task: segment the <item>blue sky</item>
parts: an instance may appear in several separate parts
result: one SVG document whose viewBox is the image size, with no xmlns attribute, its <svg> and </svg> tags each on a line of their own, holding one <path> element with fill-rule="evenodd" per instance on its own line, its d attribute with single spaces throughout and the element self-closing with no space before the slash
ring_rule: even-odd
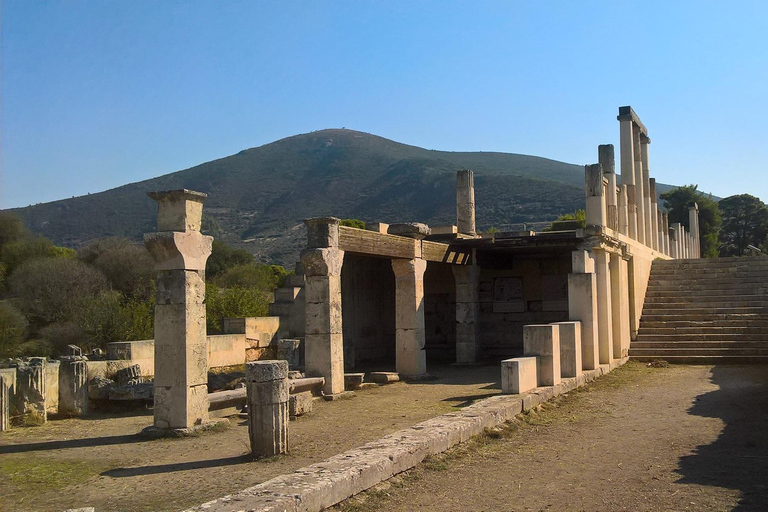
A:
<svg viewBox="0 0 768 512">
<path fill-rule="evenodd" d="M 330 127 L 348 127 L 430 149 L 500 151 L 537 155 L 580 165 L 597 161 L 597 144 L 618 143 L 617 107 L 631 104 L 650 131 L 650 173 L 663 183 L 692 184 L 721 196 L 748 192 L 768 201 L 768 29 L 768 2 L 649 1 L 571 2 L 283 1 L 61 1 L 5 0 L 2 5 L 0 71 L 1 207 L 13 207 L 91 193 L 179 170 L 292 135 Z"/>
</svg>

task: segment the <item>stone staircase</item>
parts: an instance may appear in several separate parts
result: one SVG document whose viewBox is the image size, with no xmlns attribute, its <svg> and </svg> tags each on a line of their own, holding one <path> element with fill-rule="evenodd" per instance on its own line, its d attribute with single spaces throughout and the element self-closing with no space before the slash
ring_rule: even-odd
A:
<svg viewBox="0 0 768 512">
<path fill-rule="evenodd" d="M 732 257 L 732 258 L 655 261 L 652 267 L 637 339 L 631 342 L 629 354 L 632 359 L 643 361 L 662 359 L 672 363 L 702 364 L 725 363 L 768 363 L 768 257 Z"/>
</svg>

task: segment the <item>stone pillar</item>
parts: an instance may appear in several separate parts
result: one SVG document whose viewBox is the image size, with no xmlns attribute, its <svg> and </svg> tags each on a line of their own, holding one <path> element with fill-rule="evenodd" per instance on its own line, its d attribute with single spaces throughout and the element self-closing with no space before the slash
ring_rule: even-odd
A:
<svg viewBox="0 0 768 512">
<path fill-rule="evenodd" d="M 47 419 L 47 414 L 45 402 L 46 394 L 45 359 L 41 358 L 34 358 L 28 363 L 22 363 L 17 366 L 16 371 L 17 379 L 14 400 L 14 409 L 17 414 L 25 417 L 25 420 L 31 423 L 44 423 Z"/>
<path fill-rule="evenodd" d="M 636 197 L 636 186 L 634 166 L 634 145 L 633 124 L 631 119 L 620 119 L 620 141 L 621 163 L 621 185 L 626 187 L 627 196 L 628 214 L 627 227 L 628 225 L 628 236 L 637 240 L 637 220 Z"/>
<path fill-rule="evenodd" d="M 626 185 L 628 212 L 628 236 L 634 240 L 638 240 L 637 228 L 638 214 L 636 199 L 636 187 L 633 185 Z"/>
<path fill-rule="evenodd" d="M 503 394 L 517 394 L 524 393 L 538 387 L 537 361 L 537 357 L 521 357 L 501 361 L 501 381 Z"/>
<path fill-rule="evenodd" d="M 679 223 L 677 223 L 672 225 L 669 229 L 670 251 L 670 256 L 675 259 L 679 259 L 680 255 L 678 251 L 678 229 Z"/>
<path fill-rule="evenodd" d="M 395 275 L 396 287 L 396 369 L 401 376 L 412 377 L 422 376 L 426 374 L 425 332 L 424 307 L 424 290 L 423 277 L 428 262 L 420 258 L 392 260 L 392 267 Z"/>
<path fill-rule="evenodd" d="M 147 194 L 158 203 L 158 232 L 145 235 L 145 245 L 156 262 L 157 280 L 154 331 L 155 376 L 154 381 L 154 428 L 188 429 L 209 422 L 209 405 L 207 388 L 208 352 L 206 333 L 205 286 L 205 266 L 211 251 L 213 238 L 200 233 L 205 194 L 184 189 L 164 192 L 151 192 Z"/>
<path fill-rule="evenodd" d="M 645 231 L 646 217 L 645 201 L 646 197 L 643 167 L 641 143 L 641 134 L 638 130 L 633 133 L 635 163 L 634 167 L 635 173 L 635 195 L 637 210 L 637 230 L 638 236 L 637 240 L 643 244 L 646 244 L 646 235 Z"/>
<path fill-rule="evenodd" d="M 479 285 L 480 267 L 474 264 L 474 257 L 471 265 L 452 265 L 456 286 L 456 362 L 469 364 L 478 362 L 479 344 L 477 333 L 479 321 Z"/>
<path fill-rule="evenodd" d="M 656 218 L 657 238 L 658 251 L 665 254 L 664 244 L 663 221 L 663 214 L 661 210 L 657 208 L 656 214 Z"/>
<path fill-rule="evenodd" d="M 612 319 L 612 325 L 613 357 L 617 359 L 627 357 L 630 342 L 629 311 L 628 267 L 627 262 L 621 254 L 613 253 L 610 256 L 610 263 Z"/>
<path fill-rule="evenodd" d="M 650 143 L 650 139 L 646 135 L 641 133 L 640 141 L 642 165 L 643 165 L 643 187 L 644 209 L 644 215 L 645 225 L 644 229 L 646 238 L 645 242 L 647 246 L 653 248 L 654 241 L 656 232 L 653 228 L 652 221 L 652 212 L 654 211 L 651 206 L 652 202 L 650 184 L 650 178 L 648 154 L 648 147 Z"/>
<path fill-rule="evenodd" d="M 248 426 L 252 458 L 270 457 L 288 452 L 289 398 L 288 369 L 287 361 L 281 360 L 272 360 L 268 361 L 258 361 L 246 363 L 246 386 L 248 413 Z"/>
<path fill-rule="evenodd" d="M 339 250 L 339 218 L 315 218 L 304 220 L 307 227 L 308 247 L 300 254 L 305 276 L 305 365 L 307 377 L 325 377 L 324 394 L 335 395 L 344 392 L 344 364 L 341 289 L 341 273 L 345 251 Z"/>
<path fill-rule="evenodd" d="M 566 378 L 577 377 L 583 373 L 582 353 L 581 344 L 581 326 L 580 322 L 557 322 L 553 324 L 559 327 L 560 351 L 560 357 L 561 377 Z"/>
<path fill-rule="evenodd" d="M 658 219 L 658 202 L 656 188 L 656 181 L 654 178 L 650 178 L 649 183 L 649 196 L 650 200 L 649 207 L 649 216 L 650 220 L 649 231 L 649 237 L 651 241 L 651 246 L 653 249 L 658 251 L 660 249 L 658 232 L 659 234 Z"/>
<path fill-rule="evenodd" d="M 693 258 L 701 258 L 701 250 L 699 222 L 699 211 L 698 204 L 695 202 L 693 206 L 689 207 L 689 225 L 691 234 L 694 241 L 693 246 Z"/>
<path fill-rule="evenodd" d="M 603 174 L 599 163 L 585 166 L 585 183 L 586 205 L 586 225 L 590 226 L 598 226 L 602 227 L 606 226 L 606 213 L 605 190 L 603 179 Z"/>
<path fill-rule="evenodd" d="M 627 187 L 626 185 L 622 185 L 619 190 L 618 199 L 618 229 L 620 233 L 626 236 L 629 236 L 628 200 Z"/>
<path fill-rule="evenodd" d="M 0 432 L 7 430 L 10 426 L 9 387 L 5 380 L 4 376 L 0 375 Z"/>
<path fill-rule="evenodd" d="M 606 195 L 606 216 L 607 226 L 614 230 L 619 230 L 619 222 L 617 188 L 617 184 L 615 170 L 615 158 L 613 145 L 612 144 L 598 146 L 598 153 L 599 163 L 604 175 L 607 180 Z"/>
<path fill-rule="evenodd" d="M 662 233 L 664 245 L 664 252 L 667 256 L 671 256 L 670 240 L 669 233 L 669 220 L 667 212 L 663 212 L 662 217 L 663 224 L 662 229 Z"/>
<path fill-rule="evenodd" d="M 548 324 L 544 325 L 524 325 L 523 331 L 524 356 L 536 356 L 538 380 L 539 386 L 554 386 L 561 383 L 560 353 L 559 326 L 555 324 Z"/>
<path fill-rule="evenodd" d="M 582 329 L 581 339 L 582 343 L 582 361 L 583 369 L 588 370 L 596 369 L 599 365 L 598 326 L 597 287 L 594 261 L 586 251 L 573 251 L 572 256 L 572 272 L 568 276 L 569 321 L 580 321 Z"/>
<path fill-rule="evenodd" d="M 595 268 L 597 287 L 598 327 L 599 360 L 600 364 L 610 364 L 613 358 L 613 336 L 612 315 L 610 261 L 610 254 L 603 250 L 595 249 L 592 251 L 595 262 Z"/>
<path fill-rule="evenodd" d="M 461 170 L 457 172 L 457 225 L 458 233 L 470 235 L 474 236 L 476 234 L 475 215 L 475 206 L 474 179 L 472 170 Z"/>
<path fill-rule="evenodd" d="M 88 397 L 87 359 L 81 356 L 62 356 L 59 372 L 59 413 L 76 416 L 80 416 L 88 413 Z"/>
</svg>

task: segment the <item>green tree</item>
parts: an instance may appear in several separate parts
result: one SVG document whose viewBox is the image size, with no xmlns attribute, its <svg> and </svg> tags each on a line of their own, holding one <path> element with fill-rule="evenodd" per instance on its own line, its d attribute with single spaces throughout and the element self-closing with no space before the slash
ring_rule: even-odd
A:
<svg viewBox="0 0 768 512">
<path fill-rule="evenodd" d="M 768 207 L 758 198 L 748 194 L 741 194 L 722 199 L 719 204 L 722 212 L 723 223 L 720 235 L 720 255 L 725 256 L 740 256 L 744 254 L 748 245 L 753 245 L 757 247 L 764 243 L 768 234 Z"/>
<path fill-rule="evenodd" d="M 7 300 L 0 301 L 0 357 L 12 357 L 18 355 L 18 347 L 26 338 L 28 323 L 24 315 Z"/>
<path fill-rule="evenodd" d="M 720 210 L 717 203 L 712 197 L 697 190 L 698 185 L 686 185 L 674 189 L 660 195 L 669 216 L 669 225 L 680 222 L 689 231 L 689 207 L 698 204 L 699 210 L 699 230 L 701 241 L 701 257 L 718 257 L 718 236 L 722 223 Z"/>
<path fill-rule="evenodd" d="M 358 219 L 340 219 L 340 225 L 350 227 L 361 229 L 366 229 L 366 222 Z"/>
<path fill-rule="evenodd" d="M 206 277 L 210 279 L 215 277 L 222 273 L 228 269 L 240 265 L 249 264 L 254 261 L 254 256 L 248 252 L 242 249 L 235 249 L 223 242 L 215 240 L 213 242 L 212 252 L 207 261 L 206 268 Z"/>
<path fill-rule="evenodd" d="M 271 294 L 265 291 L 254 288 L 236 288 L 222 289 L 213 284 L 208 284 L 206 288 L 206 304 L 207 328 L 209 333 L 216 333 L 221 331 L 221 319 L 228 317 L 244 317 L 267 316 Z"/>
<path fill-rule="evenodd" d="M 2 247 L 9 243 L 20 240 L 29 236 L 28 232 L 21 219 L 21 218 L 11 213 L 5 212 L 0 214 L 0 247 Z"/>
<path fill-rule="evenodd" d="M 112 288 L 122 293 L 128 298 L 135 298 L 141 300 L 148 300 L 153 294 L 156 271 L 153 259 L 144 246 L 124 238 L 115 237 L 93 241 L 79 251 L 78 256 L 81 260 L 93 266 L 102 272 L 108 279 Z"/>
</svg>

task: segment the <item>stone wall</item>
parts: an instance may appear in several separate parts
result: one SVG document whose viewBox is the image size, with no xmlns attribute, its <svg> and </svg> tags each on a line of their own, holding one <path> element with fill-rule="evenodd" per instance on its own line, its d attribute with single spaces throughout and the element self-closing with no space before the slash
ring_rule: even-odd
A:
<svg viewBox="0 0 768 512">
<path fill-rule="evenodd" d="M 429 262 L 424 277 L 425 303 L 425 327 L 426 349 L 428 361 L 454 362 L 456 358 L 456 287 L 451 264 Z"/>
</svg>

